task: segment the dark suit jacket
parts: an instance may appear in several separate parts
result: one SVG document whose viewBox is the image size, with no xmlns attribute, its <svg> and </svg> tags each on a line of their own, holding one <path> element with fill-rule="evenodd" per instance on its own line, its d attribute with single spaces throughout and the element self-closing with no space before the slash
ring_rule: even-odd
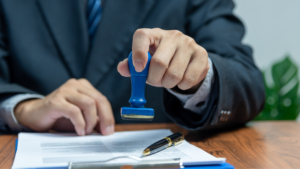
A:
<svg viewBox="0 0 300 169">
<path fill-rule="evenodd" d="M 0 97 L 23 93 L 36 93 L 47 95 L 71 78 L 86 78 L 101 92 L 110 100 L 115 115 L 116 123 L 132 123 L 132 121 L 123 121 L 120 116 L 120 107 L 129 105 L 129 101 L 131 89 L 130 78 L 121 77 L 116 69 L 118 62 L 127 57 L 131 50 L 133 32 L 139 28 L 153 28 L 157 27 L 167 30 L 176 29 L 194 38 L 196 42 L 207 50 L 214 66 L 215 80 L 209 99 L 204 103 L 198 103 L 202 110 L 196 113 L 183 108 L 178 99 L 164 89 L 147 86 L 146 91 L 147 107 L 155 108 L 155 118 L 153 122 L 166 122 L 173 121 L 189 129 L 199 129 L 218 128 L 242 124 L 252 119 L 262 109 L 264 102 L 264 88 L 261 74 L 253 62 L 251 49 L 240 43 L 245 31 L 242 24 L 232 13 L 234 5 L 231 0 L 195 0 L 191 1 L 183 0 L 109 0 L 103 1 L 103 16 L 98 26 L 94 44 L 89 44 L 85 10 L 83 0 L 0 0 Z"/>
</svg>

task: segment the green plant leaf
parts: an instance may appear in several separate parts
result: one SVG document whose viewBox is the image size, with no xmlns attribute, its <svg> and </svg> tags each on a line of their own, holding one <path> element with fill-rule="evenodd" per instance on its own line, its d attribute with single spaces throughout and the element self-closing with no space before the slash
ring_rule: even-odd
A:
<svg viewBox="0 0 300 169">
<path fill-rule="evenodd" d="M 299 114 L 300 108 L 300 98 L 298 95 L 299 85 L 298 68 L 291 60 L 289 56 L 286 56 L 283 60 L 279 62 L 274 64 L 271 68 L 263 72 L 264 82 L 265 83 L 266 101 L 264 109 L 254 120 L 295 120 Z"/>
</svg>

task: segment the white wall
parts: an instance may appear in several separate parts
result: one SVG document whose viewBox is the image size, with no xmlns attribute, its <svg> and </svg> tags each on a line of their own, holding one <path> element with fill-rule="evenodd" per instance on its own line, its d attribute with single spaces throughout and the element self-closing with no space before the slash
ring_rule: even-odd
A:
<svg viewBox="0 0 300 169">
<path fill-rule="evenodd" d="M 293 60 L 297 62 L 298 66 L 300 66 L 300 0 L 234 0 L 236 7 L 234 11 L 239 18 L 243 21 L 246 27 L 246 34 L 243 41 L 253 47 L 254 51 L 254 57 L 257 64 L 260 68 L 264 68 L 270 65 L 272 61 L 275 61 L 282 58 L 286 54 L 292 54 Z"/>
<path fill-rule="evenodd" d="M 300 0 L 234 0 L 236 7 L 234 11 L 237 16 L 243 21 L 246 27 L 246 34 L 244 38 L 243 42 L 251 46 L 254 50 L 254 58 L 256 63 L 261 69 L 265 69 L 271 65 L 274 62 L 283 58 L 286 54 L 290 54 L 295 62 L 300 69 Z M 298 116 L 298 121 L 300 121 L 300 116 Z"/>
</svg>

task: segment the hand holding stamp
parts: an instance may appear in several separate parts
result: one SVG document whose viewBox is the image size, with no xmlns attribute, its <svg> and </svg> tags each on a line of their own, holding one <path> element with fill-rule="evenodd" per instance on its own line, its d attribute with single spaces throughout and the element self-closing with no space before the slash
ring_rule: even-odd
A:
<svg viewBox="0 0 300 169">
<path fill-rule="evenodd" d="M 132 51 L 129 55 L 128 59 L 128 63 L 129 69 L 131 76 L 131 82 L 132 86 L 131 97 L 129 101 L 131 105 L 131 107 L 122 107 L 121 110 L 121 116 L 123 120 L 134 120 L 149 121 L 153 120 L 154 116 L 154 110 L 151 108 L 145 108 L 144 106 L 147 101 L 146 100 L 144 94 L 145 96 L 145 87 L 148 74 L 149 66 L 151 58 L 151 55 L 148 51 L 148 60 L 145 69 L 141 72 L 136 72 L 136 71 L 133 65 L 132 58 Z"/>
</svg>

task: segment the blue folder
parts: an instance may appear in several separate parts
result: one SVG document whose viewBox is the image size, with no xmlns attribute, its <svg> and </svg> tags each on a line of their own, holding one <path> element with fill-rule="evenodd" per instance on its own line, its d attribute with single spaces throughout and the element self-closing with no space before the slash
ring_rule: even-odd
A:
<svg viewBox="0 0 300 169">
<path fill-rule="evenodd" d="M 191 166 L 185 167 L 183 168 L 190 169 L 234 169 L 234 166 L 233 166 L 228 163 L 221 163 L 223 164 L 213 165 L 207 165 L 195 166 Z M 50 168 L 46 167 L 48 168 L 41 168 L 44 169 L 66 169 L 69 167 L 54 167 Z M 15 148 L 15 154 L 17 151 L 18 143 L 18 139 L 16 139 Z M 34 168 L 37 169 L 39 168 Z M 26 169 L 28 169 L 27 167 Z"/>
</svg>

